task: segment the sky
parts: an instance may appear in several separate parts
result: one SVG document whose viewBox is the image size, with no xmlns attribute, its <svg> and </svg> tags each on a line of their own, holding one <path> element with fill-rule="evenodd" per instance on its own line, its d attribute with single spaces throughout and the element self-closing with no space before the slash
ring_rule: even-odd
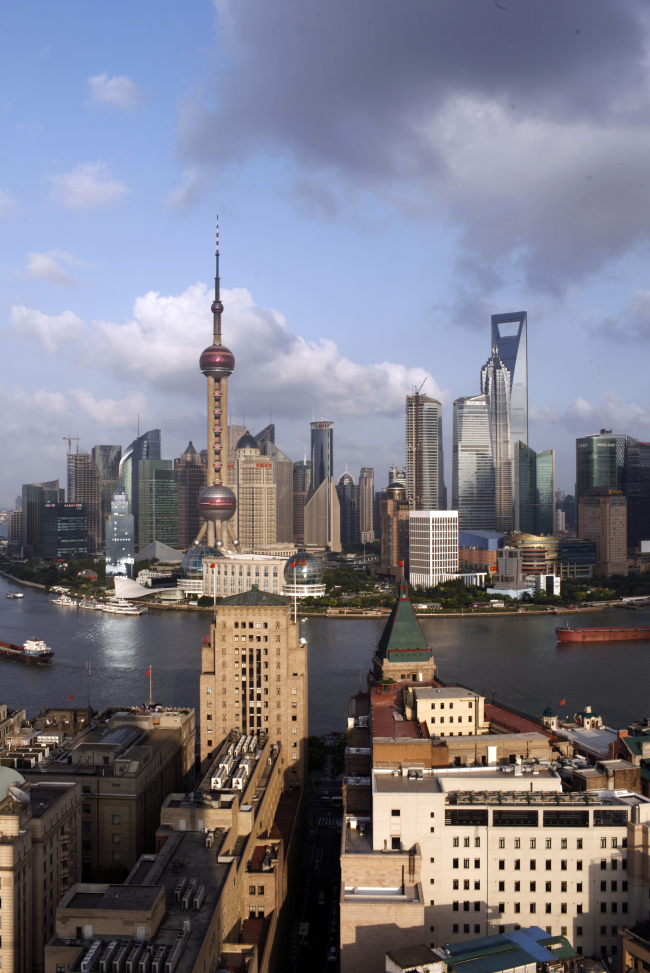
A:
<svg viewBox="0 0 650 973">
<path fill-rule="evenodd" d="M 65 478 L 66 436 L 79 437 L 79 447 L 130 442 L 139 430 L 161 427 L 164 458 L 179 456 L 191 438 L 197 449 L 206 447 L 206 383 L 197 366 L 201 349 L 210 344 L 215 225 L 219 215 L 224 340 L 237 359 L 228 394 L 232 421 L 258 432 L 273 416 L 277 444 L 295 461 L 308 449 L 311 417 L 334 420 L 335 473 L 373 466 L 378 488 L 386 485 L 388 466 L 404 464 L 404 401 L 415 385 L 442 402 L 447 487 L 451 500 L 452 402 L 479 392 L 479 370 L 490 354 L 490 314 L 516 310 L 528 311 L 529 445 L 556 451 L 556 486 L 573 493 L 576 438 L 606 427 L 650 441 L 650 284 L 647 273 L 650 229 L 650 10 L 637 0 L 406 0 L 235 0 L 98 4 L 38 1 L 4 5 L 0 35 L 0 506 L 12 507 L 22 483 Z"/>
</svg>

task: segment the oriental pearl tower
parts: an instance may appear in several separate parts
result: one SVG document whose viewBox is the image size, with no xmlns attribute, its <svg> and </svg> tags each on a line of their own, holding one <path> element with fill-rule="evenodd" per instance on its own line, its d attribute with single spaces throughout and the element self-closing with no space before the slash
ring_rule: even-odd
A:
<svg viewBox="0 0 650 973">
<path fill-rule="evenodd" d="M 219 230 L 217 221 L 215 295 L 211 308 L 213 315 L 213 343 L 203 351 L 200 357 L 200 370 L 208 378 L 207 429 L 207 485 L 200 493 L 197 502 L 199 513 L 207 523 L 207 547 L 223 547 L 228 541 L 228 522 L 235 513 L 237 504 L 233 491 L 226 486 L 228 463 L 228 417 L 227 382 L 235 367 L 234 354 L 222 344 L 221 331 L 221 318 L 223 307 L 220 297 L 219 258 Z M 240 545 L 230 530 L 235 547 Z"/>
</svg>

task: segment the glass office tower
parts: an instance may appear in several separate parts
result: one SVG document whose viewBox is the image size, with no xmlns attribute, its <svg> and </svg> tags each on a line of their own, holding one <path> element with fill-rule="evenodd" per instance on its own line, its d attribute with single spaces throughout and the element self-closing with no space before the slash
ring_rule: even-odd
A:
<svg viewBox="0 0 650 973">
<path fill-rule="evenodd" d="M 528 442 L 527 354 L 527 313 L 522 311 L 491 316 L 491 344 L 493 353 L 497 354 L 509 372 L 510 378 L 510 424 L 512 441 Z"/>
<path fill-rule="evenodd" d="M 161 460 L 161 432 L 158 428 L 147 432 L 133 441 L 125 450 L 120 461 L 120 484 L 127 496 L 129 504 L 129 512 L 134 516 L 135 530 L 135 537 L 138 538 L 139 516 L 139 462 L 144 459 Z"/>
<path fill-rule="evenodd" d="M 101 543 L 105 544 L 106 534 L 106 522 L 111 514 L 111 506 L 112 498 L 119 485 L 119 471 L 122 452 L 122 447 L 117 445 L 95 445 L 92 450 L 92 456 L 100 480 L 101 532 Z"/>
<path fill-rule="evenodd" d="M 495 530 L 495 474 L 490 435 L 490 428 L 487 399 L 485 395 L 455 399 L 453 406 L 452 508 L 458 511 L 459 529 Z"/>
<path fill-rule="evenodd" d="M 325 479 L 333 477 L 333 422 L 322 419 L 311 423 L 311 473 L 310 494 L 316 491 Z"/>
<path fill-rule="evenodd" d="M 65 497 L 65 491 L 59 487 L 59 480 L 30 484 L 22 485 L 22 544 L 24 556 L 43 555 L 44 510 L 45 504 L 63 502 Z"/>
<path fill-rule="evenodd" d="M 88 519 L 86 503 L 64 502 L 46 503 L 44 507 L 43 556 L 47 559 L 67 561 L 85 557 L 89 554 Z"/>
<path fill-rule="evenodd" d="M 511 446 L 510 405 L 510 373 L 495 351 L 481 370 L 481 390 L 487 401 L 490 438 L 495 475 L 495 530 L 507 533 L 513 528 L 513 484 Z"/>
<path fill-rule="evenodd" d="M 553 535 L 555 527 L 554 511 L 555 507 L 554 499 L 555 489 L 555 455 L 554 450 L 545 450 L 536 453 L 536 533 L 541 536 L 548 535 Z"/>
<path fill-rule="evenodd" d="M 524 443 L 518 441 L 513 446 L 513 529 L 519 532 L 542 536 L 553 536 L 555 527 L 555 485 L 554 450 L 536 452 Z"/>
<path fill-rule="evenodd" d="M 142 550 L 156 539 L 176 549 L 178 545 L 178 471 L 172 468 L 172 460 L 157 460 L 140 460 L 138 476 L 139 498 L 139 512 L 137 535 L 138 550 Z"/>
<path fill-rule="evenodd" d="M 117 574 L 128 574 L 127 564 L 132 563 L 134 556 L 134 520 L 133 515 L 129 513 L 129 505 L 126 493 L 119 491 L 114 494 L 111 504 L 111 514 L 106 529 L 106 575 Z"/>
<path fill-rule="evenodd" d="M 615 489 L 619 487 L 618 475 L 617 446 L 617 440 L 627 438 L 613 435 L 611 430 L 601 429 L 599 434 L 590 435 L 576 440 L 576 497 L 581 498 L 589 488 L 601 486 Z"/>
</svg>

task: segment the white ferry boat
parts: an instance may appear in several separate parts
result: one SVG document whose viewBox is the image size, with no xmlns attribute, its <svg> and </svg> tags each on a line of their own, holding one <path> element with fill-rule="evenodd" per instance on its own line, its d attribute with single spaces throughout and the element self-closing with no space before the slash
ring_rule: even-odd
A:
<svg viewBox="0 0 650 973">
<path fill-rule="evenodd" d="M 6 595 L 7 598 L 21 599 L 24 598 L 24 594 L 21 592 L 8 592 Z"/>
<path fill-rule="evenodd" d="M 79 602 L 78 607 L 82 609 L 91 610 L 102 610 L 102 605 L 93 599 L 84 599 Z"/>
<path fill-rule="evenodd" d="M 143 606 L 135 605 L 122 598 L 115 597 L 110 599 L 104 604 L 100 606 L 103 612 L 114 614 L 133 615 L 138 615 L 148 613 L 148 609 Z"/>
<path fill-rule="evenodd" d="M 67 607 L 79 607 L 79 602 L 75 599 L 71 598 L 68 594 L 62 594 L 57 598 L 52 600 L 50 603 Z"/>
</svg>

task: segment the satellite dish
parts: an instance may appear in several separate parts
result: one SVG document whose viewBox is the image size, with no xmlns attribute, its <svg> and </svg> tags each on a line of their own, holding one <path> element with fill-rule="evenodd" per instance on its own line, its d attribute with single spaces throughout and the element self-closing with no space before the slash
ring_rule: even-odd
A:
<svg viewBox="0 0 650 973">
<path fill-rule="evenodd" d="M 23 804 L 30 804 L 31 802 L 30 796 L 19 788 L 16 784 L 12 784 L 9 788 L 9 793 L 11 797 Z"/>
</svg>

